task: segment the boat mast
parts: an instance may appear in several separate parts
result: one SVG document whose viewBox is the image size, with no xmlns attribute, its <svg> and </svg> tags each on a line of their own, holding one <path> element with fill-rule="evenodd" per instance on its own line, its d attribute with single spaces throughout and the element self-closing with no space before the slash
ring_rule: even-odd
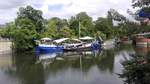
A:
<svg viewBox="0 0 150 84">
<path fill-rule="evenodd" d="M 79 20 L 78 31 L 78 36 L 79 34 L 78 38 L 80 38 L 80 18 L 79 16 Z"/>
</svg>

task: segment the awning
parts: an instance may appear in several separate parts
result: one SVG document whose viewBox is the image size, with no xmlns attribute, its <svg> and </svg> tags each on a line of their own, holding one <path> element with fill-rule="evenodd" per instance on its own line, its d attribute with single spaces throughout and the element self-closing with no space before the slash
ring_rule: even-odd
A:
<svg viewBox="0 0 150 84">
<path fill-rule="evenodd" d="M 41 40 L 53 40 L 50 38 L 41 38 Z"/>
<path fill-rule="evenodd" d="M 80 38 L 80 40 L 90 40 L 94 39 L 94 38 L 88 36 Z"/>
<path fill-rule="evenodd" d="M 54 42 L 59 43 L 63 42 L 64 41 L 70 39 L 68 38 L 63 38 L 55 40 L 54 41 Z"/>
</svg>

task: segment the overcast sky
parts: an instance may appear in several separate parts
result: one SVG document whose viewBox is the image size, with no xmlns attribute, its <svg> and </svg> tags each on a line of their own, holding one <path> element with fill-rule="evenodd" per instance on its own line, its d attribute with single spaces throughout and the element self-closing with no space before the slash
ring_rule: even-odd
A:
<svg viewBox="0 0 150 84">
<path fill-rule="evenodd" d="M 130 16 L 127 13 L 127 9 L 132 9 L 131 4 L 132 0 L 1 0 L 0 3 L 0 24 L 6 24 L 4 23 L 12 21 L 16 18 L 17 14 L 18 8 L 23 6 L 30 5 L 37 9 L 42 10 L 44 18 L 48 19 L 49 18 L 53 17 L 68 18 L 80 12 L 84 12 L 83 11 L 88 13 L 88 15 L 92 16 L 95 21 L 97 19 L 95 18 L 102 16 L 106 16 L 107 12 L 110 8 L 112 8 L 116 10 L 120 13 L 128 17 Z"/>
</svg>

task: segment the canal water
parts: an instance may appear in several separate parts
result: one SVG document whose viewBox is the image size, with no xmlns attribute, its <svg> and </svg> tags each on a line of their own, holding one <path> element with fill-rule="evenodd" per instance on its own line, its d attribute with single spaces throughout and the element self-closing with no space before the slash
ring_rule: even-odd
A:
<svg viewBox="0 0 150 84">
<path fill-rule="evenodd" d="M 121 45 L 119 46 L 111 47 L 104 50 L 95 51 L 87 52 L 68 52 L 62 53 L 64 52 L 54 53 L 45 54 L 25 53 L 14 53 L 0 54 L 0 84 L 124 84 L 123 79 L 119 78 L 118 74 L 122 72 L 123 68 L 121 64 L 125 59 L 130 59 L 130 55 L 141 52 L 141 54 L 145 54 L 146 53 L 144 49 L 143 48 L 143 52 L 139 49 L 134 48 L 130 45 Z"/>
</svg>

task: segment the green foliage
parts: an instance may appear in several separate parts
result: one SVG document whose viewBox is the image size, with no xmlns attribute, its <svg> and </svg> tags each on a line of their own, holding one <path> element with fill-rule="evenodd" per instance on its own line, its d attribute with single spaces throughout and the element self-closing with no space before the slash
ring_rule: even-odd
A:
<svg viewBox="0 0 150 84">
<path fill-rule="evenodd" d="M 0 29 L 0 38 L 2 36 L 3 32 L 1 28 Z"/>
<path fill-rule="evenodd" d="M 81 31 L 81 36 L 93 36 L 94 29 L 93 31 L 94 26 L 92 20 L 93 19 L 89 16 L 88 16 L 86 12 L 80 12 L 80 13 L 76 15 L 76 17 L 80 22 L 80 28 L 82 32 Z"/>
<path fill-rule="evenodd" d="M 79 24 L 79 22 L 77 18 L 72 16 L 70 20 L 69 21 L 69 25 L 70 29 L 72 29 L 75 33 L 76 36 L 78 36 Z"/>
<path fill-rule="evenodd" d="M 70 34 L 70 30 L 71 32 L 73 31 L 69 28 L 68 27 L 69 25 L 66 19 L 62 19 L 55 17 L 53 18 L 49 20 L 48 19 L 47 26 L 46 30 L 42 36 L 42 37 L 46 37 L 57 38 L 61 38 L 62 34 L 63 33 L 65 32 L 61 30 L 68 29 L 65 31 L 69 31 L 65 33 L 67 34 L 68 33 L 69 34 L 68 37 Z M 72 34 L 71 35 L 72 37 Z"/>
<path fill-rule="evenodd" d="M 122 63 L 124 67 L 123 73 L 121 74 L 120 75 L 121 78 L 125 78 L 125 83 L 130 84 L 150 84 L 150 80 L 149 82 L 150 78 L 150 56 L 148 55 L 146 56 L 135 55 L 131 56 L 134 57 L 130 60 L 127 60 Z"/>
<path fill-rule="evenodd" d="M 112 25 L 112 20 L 113 20 L 117 21 L 122 22 L 126 21 L 126 17 L 120 14 L 115 10 L 114 9 L 110 9 L 108 12 L 107 19 L 108 17 L 108 19 L 111 23 Z"/>
<path fill-rule="evenodd" d="M 69 23 L 71 30 L 72 28 L 75 32 L 76 37 L 78 34 L 79 27 L 80 25 L 81 35 L 82 36 L 94 36 L 94 29 L 93 31 L 94 25 L 91 17 L 86 14 L 86 12 L 82 12 L 78 13 L 75 17 L 71 17 L 70 21 L 70 25 Z"/>
<path fill-rule="evenodd" d="M 150 30 L 150 25 L 141 25 L 139 29 L 139 32 L 149 32 Z"/>
<path fill-rule="evenodd" d="M 59 33 L 60 38 L 65 37 L 66 38 L 70 38 L 74 37 L 74 32 L 70 29 L 68 27 L 64 27 L 66 28 L 62 28 L 60 31 L 60 35 Z"/>
<path fill-rule="evenodd" d="M 36 46 L 34 44 L 34 40 L 33 39 L 36 35 L 36 33 L 27 29 L 18 29 L 14 31 L 13 35 L 13 39 L 15 50 L 16 48 L 18 52 L 19 51 L 30 50 L 34 48 L 32 47 Z"/>
<path fill-rule="evenodd" d="M 1 36 L 5 38 L 12 38 L 13 30 L 17 29 L 16 28 L 15 23 L 13 22 L 9 23 L 7 23 L 5 28 L 2 28 L 1 31 Z"/>
<path fill-rule="evenodd" d="M 101 31 L 97 31 L 94 36 L 97 37 L 97 36 L 101 36 L 103 40 L 106 40 L 106 34 L 102 33 Z"/>
<path fill-rule="evenodd" d="M 105 34 L 106 34 L 106 38 L 109 39 L 107 38 L 112 38 L 114 35 L 114 31 L 111 24 L 110 23 L 107 18 L 103 18 L 102 17 L 98 18 L 98 19 L 95 23 L 95 31 L 100 31 Z"/>
<path fill-rule="evenodd" d="M 16 14 L 18 14 L 17 18 L 15 22 L 17 26 L 17 27 L 21 25 L 20 20 L 24 19 L 28 19 L 29 22 L 33 23 L 36 29 L 37 34 L 38 33 L 40 33 L 44 32 L 45 28 L 44 30 L 44 20 L 42 16 L 42 11 L 38 10 L 35 9 L 30 6 L 28 6 L 24 8 L 23 7 L 19 8 L 19 12 Z"/>
<path fill-rule="evenodd" d="M 128 30 L 126 29 L 124 23 L 125 25 L 125 23 L 127 20 L 123 15 L 119 14 L 116 10 L 112 9 L 111 8 L 108 12 L 107 17 L 106 18 L 100 17 L 95 21 L 95 31 L 99 31 L 106 35 L 106 39 L 117 37 L 119 37 L 125 35 L 126 35 Z M 124 25 L 122 25 L 116 26 L 112 25 L 114 24 L 113 21 L 116 21 L 122 24 Z"/>
<path fill-rule="evenodd" d="M 9 31 L 7 31 L 9 30 L 13 27 L 11 26 L 12 27 L 8 28 L 8 30 L 6 29 L 6 33 L 8 32 L 8 36 L 12 36 L 11 37 L 13 40 L 14 44 L 14 48 L 18 50 L 24 51 L 25 50 L 29 50 L 33 49 L 35 45 L 34 44 L 34 39 L 36 39 L 40 37 L 39 35 L 43 33 L 41 32 L 44 32 L 45 28 L 44 30 L 44 23 L 43 25 L 44 21 L 42 16 L 42 12 L 38 10 L 33 9 L 31 6 L 28 6 L 24 8 L 22 7 L 20 8 L 18 13 L 17 13 L 18 15 L 15 21 L 15 24 L 13 30 Z M 12 34 L 9 34 L 10 33 Z"/>
</svg>

